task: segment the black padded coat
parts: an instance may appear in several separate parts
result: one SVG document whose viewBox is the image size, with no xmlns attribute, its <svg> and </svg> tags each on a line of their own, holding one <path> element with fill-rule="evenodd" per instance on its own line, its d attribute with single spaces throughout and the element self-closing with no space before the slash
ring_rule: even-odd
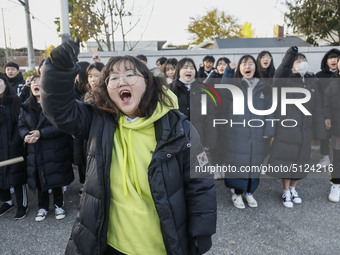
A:
<svg viewBox="0 0 340 255">
<path fill-rule="evenodd" d="M 282 87 L 297 88 L 303 88 L 309 90 L 311 95 L 310 100 L 302 105 L 312 114 L 307 116 L 293 104 L 287 104 L 286 115 L 281 112 L 281 100 L 279 97 L 279 105 L 277 106 L 276 117 L 281 122 L 277 122 L 274 140 L 271 146 L 269 164 L 272 166 L 285 166 L 289 168 L 296 164 L 296 167 L 303 167 L 309 163 L 311 151 L 311 143 L 313 139 L 313 129 L 316 139 L 322 139 L 326 138 L 326 131 L 324 123 L 324 119 L 322 113 L 322 106 L 317 85 L 317 79 L 308 73 L 305 74 L 303 79 L 300 74 L 292 74 L 291 71 L 297 52 L 294 48 L 290 48 L 286 53 L 279 68 L 276 71 L 274 78 L 274 87 L 278 87 L 279 94 Z M 299 172 L 288 171 L 290 172 L 277 172 L 267 174 L 283 178 L 297 179 L 306 177 L 307 171 Z M 296 127 L 286 127 L 280 124 L 284 119 L 291 119 L 297 122 Z M 303 97 L 301 93 L 288 93 L 287 99 L 298 99 Z M 289 124 L 286 125 L 292 125 L 291 121 Z"/>
<path fill-rule="evenodd" d="M 116 122 L 112 116 L 92 106 L 74 100 L 73 87 L 73 80 L 79 70 L 63 71 L 55 69 L 48 58 L 44 65 L 41 83 L 41 94 L 43 111 L 53 124 L 77 137 L 88 138 L 86 179 L 80 203 L 80 209 L 73 227 L 71 236 L 65 254 L 99 255 L 105 252 L 107 245 L 107 235 L 110 200 L 110 168 L 112 156 L 113 138 L 116 126 Z M 186 121 L 184 115 L 176 111 L 170 111 L 159 120 L 154 123 L 157 144 L 148 168 L 148 178 L 151 192 L 160 221 L 162 236 L 168 254 L 197 254 L 194 242 L 202 238 L 204 242 L 210 239 L 216 228 L 216 200 L 215 187 L 212 179 L 191 179 L 189 171 L 191 142 L 189 140 L 190 123 Z M 202 147 L 195 147 L 191 149 L 193 157 L 192 162 L 198 161 L 196 155 L 202 152 Z"/>
<path fill-rule="evenodd" d="M 72 166 L 72 141 L 71 136 L 60 131 L 50 123 L 40 109 L 40 112 L 34 113 L 34 110 L 29 107 L 28 100 L 22 104 L 20 112 L 18 128 L 20 135 L 23 139 L 32 130 L 40 130 L 40 138 L 35 144 L 27 144 L 28 151 L 27 162 L 28 185 L 34 191 L 37 187 L 37 178 L 38 178 L 43 191 L 53 188 L 69 185 L 74 180 L 74 176 Z M 40 116 L 37 120 L 35 116 Z"/>
<path fill-rule="evenodd" d="M 1 98 L 0 101 L 0 119 L 0 161 L 6 160 L 17 157 L 26 155 L 24 150 L 23 141 L 19 135 L 17 126 L 18 122 L 13 120 L 12 115 L 13 107 L 20 107 L 20 103 L 13 103 L 13 100 L 9 98 Z M 22 162 L 3 167 L 0 167 L 0 189 L 9 189 L 11 186 L 15 186 L 27 183 L 26 162 Z"/>
</svg>

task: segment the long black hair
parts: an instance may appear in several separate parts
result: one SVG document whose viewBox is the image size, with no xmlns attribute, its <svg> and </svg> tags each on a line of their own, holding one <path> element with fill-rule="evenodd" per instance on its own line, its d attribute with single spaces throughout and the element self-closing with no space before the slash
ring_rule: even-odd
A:
<svg viewBox="0 0 340 255">
<path fill-rule="evenodd" d="M 86 73 L 87 67 L 91 64 L 88 62 L 84 61 L 76 63 L 82 68 L 78 74 L 79 78 L 78 79 L 75 83 L 75 89 L 77 93 L 81 96 L 85 94 L 86 92 L 86 86 L 88 82 L 87 75 L 87 71 Z"/>
<path fill-rule="evenodd" d="M 225 57 L 220 57 L 217 61 L 215 67 L 216 73 L 220 75 L 223 75 L 223 73 L 221 74 L 219 74 L 217 68 L 220 62 L 222 62 L 222 61 L 226 63 L 228 67 L 229 62 L 230 63 L 231 62 L 229 58 Z"/>
<path fill-rule="evenodd" d="M 258 70 L 258 66 L 254 57 L 248 54 L 241 57 L 238 63 L 237 68 L 235 73 L 236 83 L 239 86 L 241 86 L 243 76 L 240 71 L 240 67 L 243 61 L 247 62 L 249 58 L 250 59 L 253 60 L 253 61 L 255 65 L 255 70 L 253 78 L 260 78 L 260 76 Z"/>
<path fill-rule="evenodd" d="M 30 90 L 30 94 L 27 100 L 28 104 L 28 106 L 29 108 L 34 110 L 35 111 L 41 111 L 41 107 L 37 100 L 36 96 L 34 96 L 31 89 Z M 40 75 L 36 75 L 32 77 L 31 81 L 32 81 L 37 78 L 40 78 Z"/>
<path fill-rule="evenodd" d="M 272 55 L 269 51 L 264 51 L 260 52 L 256 60 L 256 61 L 258 68 L 259 74 L 261 78 L 273 78 L 275 73 L 275 68 Z M 271 60 L 271 62 L 267 69 L 268 70 L 264 70 L 261 65 L 261 58 L 267 54 L 270 56 Z"/>
<path fill-rule="evenodd" d="M 247 55 L 242 56 L 239 61 L 237 67 L 235 74 L 235 78 L 243 78 L 243 76 L 240 72 L 240 67 L 243 61 L 245 61 L 245 63 L 249 59 L 253 60 L 253 61 L 255 65 L 255 72 L 253 77 L 261 78 L 260 77 L 258 70 L 258 65 L 257 65 L 254 57 L 250 55 L 247 54 Z"/>
<path fill-rule="evenodd" d="M 180 70 L 182 69 L 186 62 L 188 62 L 192 63 L 193 66 L 195 70 L 195 77 L 196 79 L 198 74 L 197 69 L 195 63 L 191 58 L 183 58 L 177 63 L 176 70 L 174 76 L 174 81 L 177 81 L 180 77 Z"/>
<path fill-rule="evenodd" d="M 177 64 L 178 64 L 178 60 L 175 58 L 171 58 L 167 59 L 164 65 L 165 66 L 164 73 L 166 77 L 166 70 L 165 70 L 167 65 L 171 65 L 172 67 L 176 68 Z"/>
<path fill-rule="evenodd" d="M 91 70 L 94 69 L 98 70 L 100 73 L 104 67 L 104 64 L 100 62 L 95 62 L 91 64 L 87 67 L 86 72 L 87 80 L 88 82 L 88 77 Z M 89 83 L 89 82 L 87 83 L 85 88 L 87 92 L 91 92 L 91 87 Z"/>
<path fill-rule="evenodd" d="M 12 109 L 11 114 L 12 121 L 16 123 L 18 120 L 20 109 L 21 102 L 20 99 L 10 85 L 8 80 L 5 74 L 1 73 L 0 74 L 0 79 L 4 81 L 5 86 L 5 90 L 0 98 L 0 124 L 7 122 L 4 110 L 4 108 L 9 106 Z"/>
</svg>

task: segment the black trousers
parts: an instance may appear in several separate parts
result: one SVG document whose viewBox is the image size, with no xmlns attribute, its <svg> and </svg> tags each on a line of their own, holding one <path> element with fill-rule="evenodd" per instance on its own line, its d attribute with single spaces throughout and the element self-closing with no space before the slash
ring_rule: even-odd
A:
<svg viewBox="0 0 340 255">
<path fill-rule="evenodd" d="M 332 162 L 333 172 L 331 172 L 331 179 L 330 179 L 333 184 L 340 184 L 340 150 L 337 150 L 333 149 L 333 155 Z"/>
<path fill-rule="evenodd" d="M 320 154 L 323 155 L 328 155 L 330 154 L 329 143 L 329 138 L 325 139 L 320 140 Z"/>
<path fill-rule="evenodd" d="M 47 191 L 43 191 L 39 188 L 37 189 L 38 197 L 38 203 L 39 209 L 45 209 L 47 212 L 49 209 L 49 194 L 47 189 Z M 63 189 L 62 187 L 52 188 L 53 198 L 53 204 L 59 207 L 63 207 L 64 202 L 64 198 Z"/>
<path fill-rule="evenodd" d="M 86 176 L 85 170 L 86 172 L 86 166 L 83 164 L 79 164 L 78 166 L 79 182 L 82 184 L 84 184 L 85 180 L 85 174 Z"/>
<path fill-rule="evenodd" d="M 125 254 L 118 251 L 112 247 L 108 245 L 106 250 L 104 254 L 105 255 L 125 255 Z"/>
<path fill-rule="evenodd" d="M 14 187 L 15 192 L 16 200 L 18 207 L 27 207 L 28 203 L 27 188 L 25 184 L 23 185 L 19 185 Z M 10 189 L 1 189 L 0 187 L 0 199 L 2 202 L 6 202 L 7 201 L 12 200 Z"/>
<path fill-rule="evenodd" d="M 251 189 L 251 180 L 249 180 L 247 188 L 247 193 L 250 193 Z M 243 190 L 235 189 L 235 194 L 240 195 L 244 193 L 244 191 Z"/>
</svg>

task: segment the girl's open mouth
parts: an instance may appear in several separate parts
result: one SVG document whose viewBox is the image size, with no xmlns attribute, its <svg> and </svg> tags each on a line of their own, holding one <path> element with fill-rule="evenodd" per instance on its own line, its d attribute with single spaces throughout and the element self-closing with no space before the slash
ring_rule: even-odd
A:
<svg viewBox="0 0 340 255">
<path fill-rule="evenodd" d="M 126 90 L 122 90 L 119 94 L 120 97 L 123 102 L 124 103 L 130 102 L 128 101 L 131 99 L 131 95 L 130 91 Z"/>
<path fill-rule="evenodd" d="M 246 70 L 245 73 L 247 74 L 251 74 L 251 70 Z"/>
</svg>

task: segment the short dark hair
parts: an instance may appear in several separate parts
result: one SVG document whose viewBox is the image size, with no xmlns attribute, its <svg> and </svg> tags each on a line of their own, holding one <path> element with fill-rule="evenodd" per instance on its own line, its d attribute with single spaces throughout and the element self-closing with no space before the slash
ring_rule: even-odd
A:
<svg viewBox="0 0 340 255">
<path fill-rule="evenodd" d="M 94 88 L 93 93 L 95 97 L 95 102 L 98 108 L 108 113 L 113 115 L 117 120 L 120 115 L 120 111 L 118 108 L 109 96 L 105 82 L 105 80 L 110 74 L 114 65 L 122 63 L 128 68 L 132 68 L 136 73 L 137 69 L 142 75 L 146 84 L 146 88 L 144 93 L 138 106 L 138 110 L 137 115 L 140 117 L 150 117 L 156 109 L 158 102 L 169 107 L 173 107 L 174 103 L 168 94 L 166 94 L 162 79 L 158 77 L 154 77 L 152 73 L 145 64 L 135 57 L 127 55 L 125 56 L 119 56 L 110 58 L 110 59 L 102 71 L 100 81 L 98 85 Z"/>
<path fill-rule="evenodd" d="M 5 68 L 9 67 L 13 67 L 17 69 L 18 71 L 19 69 L 19 65 L 13 62 L 8 62 L 5 66 Z"/>
<path fill-rule="evenodd" d="M 213 62 L 215 62 L 215 58 L 213 56 L 209 55 L 208 55 L 203 58 L 203 62 L 208 61 L 215 63 Z"/>
<path fill-rule="evenodd" d="M 140 54 L 136 56 L 136 58 L 144 61 L 147 63 L 147 57 L 144 55 L 142 54 Z"/>
<path fill-rule="evenodd" d="M 156 62 L 156 63 L 159 62 L 162 66 L 167 60 L 167 58 L 165 57 L 161 57 L 157 59 Z"/>
</svg>

